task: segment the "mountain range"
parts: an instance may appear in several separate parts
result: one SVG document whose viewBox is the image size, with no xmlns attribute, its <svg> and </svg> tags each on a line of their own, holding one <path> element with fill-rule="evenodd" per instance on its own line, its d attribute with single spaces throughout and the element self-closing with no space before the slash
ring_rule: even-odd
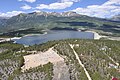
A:
<svg viewBox="0 0 120 80">
<path fill-rule="evenodd" d="M 41 11 L 41 12 L 24 13 L 22 13 L 16 16 L 14 16 L 10 18 L 0 18 L 0 29 L 1 27 L 0 31 L 1 33 L 6 32 L 17 31 L 15 30 L 24 29 L 32 28 L 39 29 L 50 29 L 55 27 L 59 27 L 66 28 L 64 27 L 75 28 L 81 28 L 90 29 L 101 30 L 105 32 L 108 32 L 115 33 L 115 34 L 120 32 L 119 30 L 120 26 L 120 22 L 119 21 L 115 21 L 110 19 L 105 19 L 101 18 L 91 17 L 84 15 L 77 14 L 76 12 L 65 12 L 61 13 L 53 12 L 45 12 Z"/>
<path fill-rule="evenodd" d="M 114 16 L 113 15 L 112 20 L 116 21 L 120 21 L 120 14 Z"/>
</svg>

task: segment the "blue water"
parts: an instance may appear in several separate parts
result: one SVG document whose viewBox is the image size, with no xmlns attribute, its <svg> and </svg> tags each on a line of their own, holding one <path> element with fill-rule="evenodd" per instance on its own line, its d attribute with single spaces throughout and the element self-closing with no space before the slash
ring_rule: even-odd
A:
<svg viewBox="0 0 120 80">
<path fill-rule="evenodd" d="M 29 45 L 40 44 L 44 43 L 48 41 L 58 40 L 67 39 L 76 39 L 74 38 L 81 39 L 93 39 L 94 38 L 94 34 L 90 32 L 86 32 L 72 31 L 57 31 L 59 30 L 55 31 L 51 30 L 53 31 L 48 31 L 48 34 L 44 34 L 43 36 L 43 34 L 37 35 L 35 35 L 23 37 L 21 39 L 15 40 L 13 41 L 17 41 L 15 42 L 21 44 L 25 45 Z"/>
</svg>

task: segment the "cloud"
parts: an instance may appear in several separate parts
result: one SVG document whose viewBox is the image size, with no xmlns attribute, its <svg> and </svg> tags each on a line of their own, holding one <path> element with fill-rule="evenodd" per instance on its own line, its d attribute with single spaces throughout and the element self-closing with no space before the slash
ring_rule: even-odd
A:
<svg viewBox="0 0 120 80">
<path fill-rule="evenodd" d="M 41 12 L 43 11 L 37 10 L 33 10 L 33 12 Z"/>
<path fill-rule="evenodd" d="M 73 2 L 69 2 L 59 3 L 55 2 L 57 3 L 48 4 L 50 5 L 42 4 L 40 4 L 35 8 L 40 9 L 64 9 L 72 6 L 73 4 Z"/>
<path fill-rule="evenodd" d="M 19 0 L 17 1 L 21 1 L 23 0 Z"/>
<path fill-rule="evenodd" d="M 88 6 L 85 8 L 79 8 L 81 7 L 74 9 L 76 10 L 72 10 L 80 14 L 91 16 L 95 17 L 99 17 L 103 18 L 108 17 L 112 17 L 114 15 L 120 14 L 120 0 L 110 0 L 101 5 L 92 5 Z"/>
<path fill-rule="evenodd" d="M 24 9 L 22 10 L 27 10 L 32 8 L 32 7 L 26 4 L 20 8 Z"/>
<path fill-rule="evenodd" d="M 0 17 L 10 17 L 15 16 L 21 13 L 25 13 L 22 11 L 14 11 L 10 12 L 2 13 L 0 11 Z"/>
<path fill-rule="evenodd" d="M 24 1 L 32 3 L 37 1 L 36 0 L 17 0 L 20 1 Z"/>
<path fill-rule="evenodd" d="M 120 6 L 120 0 L 110 0 L 105 3 L 102 5 L 108 5 L 119 4 Z"/>
<path fill-rule="evenodd" d="M 61 0 L 61 2 L 79 2 L 81 0 Z"/>
</svg>

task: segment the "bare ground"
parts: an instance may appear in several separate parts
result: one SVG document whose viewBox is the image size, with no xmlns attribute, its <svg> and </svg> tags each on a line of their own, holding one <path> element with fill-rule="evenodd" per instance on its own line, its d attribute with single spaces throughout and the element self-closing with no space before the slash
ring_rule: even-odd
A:
<svg viewBox="0 0 120 80">
<path fill-rule="evenodd" d="M 26 64 L 22 67 L 22 71 L 26 70 L 27 69 L 33 68 L 38 66 L 41 65 L 47 64 L 49 62 L 53 63 L 53 71 L 54 77 L 53 75 L 53 80 L 70 80 L 69 68 L 68 67 L 64 61 L 64 59 L 60 56 L 56 53 L 58 52 L 55 52 L 51 47 L 48 51 L 44 52 L 38 52 L 37 54 L 33 54 L 25 56 L 24 57 L 25 61 L 24 64 Z"/>
</svg>

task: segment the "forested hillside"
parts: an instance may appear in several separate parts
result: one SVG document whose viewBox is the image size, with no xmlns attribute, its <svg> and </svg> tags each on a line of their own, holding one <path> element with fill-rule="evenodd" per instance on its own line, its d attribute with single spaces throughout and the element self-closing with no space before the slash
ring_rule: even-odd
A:
<svg viewBox="0 0 120 80">
<path fill-rule="evenodd" d="M 52 80 L 55 74 L 53 72 L 55 66 L 51 63 L 46 64 L 42 66 L 41 65 L 37 67 L 29 69 L 24 72 L 21 71 L 21 68 L 24 64 L 24 60 L 23 56 L 32 54 L 29 52 L 33 51 L 37 51 L 33 54 L 38 54 L 39 51 L 44 52 L 48 50 L 49 48 L 53 47 L 53 50 L 58 52 L 57 53 L 64 59 L 66 65 L 67 65 L 69 71 L 66 75 L 68 74 L 70 76 L 65 80 L 88 80 L 88 76 L 86 75 L 85 68 L 88 73 L 91 79 L 94 80 L 111 80 L 113 76 L 114 77 L 120 79 L 120 56 L 120 41 L 98 40 L 89 40 L 71 39 L 73 40 L 69 40 L 51 41 L 43 44 L 30 46 L 29 47 L 25 47 L 21 45 L 12 43 L 10 42 L 0 43 L 0 79 L 3 80 L 14 80 L 31 79 L 48 80 Z M 77 58 L 76 57 L 75 53 L 77 53 L 77 55 L 83 66 L 80 65 Z M 59 78 L 63 78 L 65 77 L 61 77 Z M 64 69 L 64 68 L 65 67 L 61 68 Z M 62 73 L 61 76 L 63 76 Z"/>
<path fill-rule="evenodd" d="M 35 28 L 37 30 L 46 29 L 50 29 L 56 27 L 65 28 L 63 27 L 81 29 L 91 29 L 95 30 L 101 34 L 108 35 L 116 36 L 120 36 L 119 33 L 120 35 L 120 22 L 118 21 L 114 21 L 100 18 L 85 16 L 87 15 L 81 15 L 74 12 L 66 12 L 60 13 L 50 12 L 52 13 L 46 12 L 32 12 L 34 13 L 30 13 L 26 14 L 22 13 L 16 16 L 14 16 L 6 20 L 0 20 L 0 32 L 6 32 L 17 31 L 22 29 L 23 30 L 31 28 Z"/>
</svg>

